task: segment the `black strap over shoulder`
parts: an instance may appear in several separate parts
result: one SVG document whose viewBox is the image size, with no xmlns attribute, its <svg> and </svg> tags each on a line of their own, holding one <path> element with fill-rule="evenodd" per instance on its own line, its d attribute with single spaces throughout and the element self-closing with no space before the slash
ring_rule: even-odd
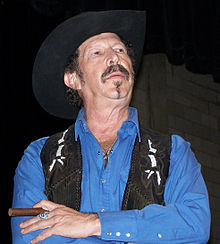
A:
<svg viewBox="0 0 220 244">
<path fill-rule="evenodd" d="M 131 166 L 122 204 L 122 209 L 141 209 L 146 206 L 153 203 L 164 204 L 164 193 L 165 185 L 168 174 L 170 160 L 171 140 L 170 136 L 160 134 L 152 130 L 140 128 L 142 129 L 140 130 L 142 141 L 140 142 L 136 139 L 132 155 Z M 74 124 L 65 131 L 49 137 L 44 146 L 41 153 L 41 158 L 45 179 L 45 193 L 50 201 L 62 204 L 80 211 L 81 193 L 82 165 L 82 161 L 80 141 L 74 141 Z"/>
</svg>

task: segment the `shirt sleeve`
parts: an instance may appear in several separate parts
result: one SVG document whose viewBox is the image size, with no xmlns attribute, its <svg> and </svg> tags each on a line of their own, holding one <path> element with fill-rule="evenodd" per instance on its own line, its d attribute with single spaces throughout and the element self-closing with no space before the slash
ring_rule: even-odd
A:
<svg viewBox="0 0 220 244">
<path fill-rule="evenodd" d="M 14 178 L 14 188 L 12 208 L 30 208 L 36 203 L 43 199 L 48 199 L 44 193 L 44 188 L 45 182 L 44 175 L 40 158 L 40 153 L 45 142 L 46 138 L 41 139 L 31 143 L 25 151 L 23 156 L 17 167 L 16 172 Z M 32 232 L 24 235 L 20 233 L 21 229 L 20 230 L 19 224 L 24 221 L 31 217 L 12 217 L 11 222 L 13 244 L 22 244 L 29 243 L 41 231 Z M 52 236 L 44 241 L 45 244 L 48 243 L 58 244 L 59 243 L 73 243 L 75 239 L 66 238 L 58 236 Z"/>
<path fill-rule="evenodd" d="M 174 135 L 172 138 L 172 148 L 170 158 L 169 176 L 166 183 L 164 196 L 165 206 L 154 204 L 149 205 L 141 210 L 132 210 L 113 212 L 102 212 L 98 213 L 101 223 L 101 238 L 104 240 L 112 240 L 128 242 L 143 243 L 188 243 L 203 244 L 208 242 L 210 230 L 210 215 L 208 195 L 204 181 L 200 170 L 201 168 L 190 148 L 190 144 L 184 141 L 181 137 Z"/>
</svg>

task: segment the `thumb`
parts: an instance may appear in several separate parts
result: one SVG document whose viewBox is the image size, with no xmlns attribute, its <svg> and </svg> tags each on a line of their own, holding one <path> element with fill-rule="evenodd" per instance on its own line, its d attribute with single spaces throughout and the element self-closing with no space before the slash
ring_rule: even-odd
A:
<svg viewBox="0 0 220 244">
<path fill-rule="evenodd" d="M 41 200 L 41 201 L 33 205 L 33 208 L 42 208 L 48 211 L 51 211 L 57 208 L 62 206 L 62 205 L 54 203 L 54 202 L 47 200 Z"/>
</svg>

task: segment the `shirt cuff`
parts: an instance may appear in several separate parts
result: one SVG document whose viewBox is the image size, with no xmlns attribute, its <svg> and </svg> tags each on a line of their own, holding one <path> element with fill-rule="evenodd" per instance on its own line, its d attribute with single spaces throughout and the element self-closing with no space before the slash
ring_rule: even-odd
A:
<svg viewBox="0 0 220 244">
<path fill-rule="evenodd" d="M 100 238 L 104 240 L 112 240 L 126 242 L 132 242 L 136 240 L 137 232 L 137 224 L 135 213 L 136 210 L 125 210 L 127 211 L 107 212 L 99 212 L 98 214 L 101 224 L 101 234 Z"/>
</svg>

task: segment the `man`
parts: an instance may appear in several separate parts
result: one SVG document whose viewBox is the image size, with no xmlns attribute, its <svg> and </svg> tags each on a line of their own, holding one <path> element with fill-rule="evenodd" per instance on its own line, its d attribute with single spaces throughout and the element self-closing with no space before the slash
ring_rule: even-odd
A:
<svg viewBox="0 0 220 244">
<path fill-rule="evenodd" d="M 42 138 L 30 144 L 16 170 L 14 192 L 13 207 L 41 207 L 48 211 L 43 218 L 41 215 L 28 219 L 24 217 L 13 217 L 12 222 L 13 243 L 36 243 L 40 241 L 44 243 L 176 243 L 206 243 L 209 237 L 210 217 L 207 191 L 201 174 L 199 165 L 190 149 L 190 145 L 177 135 L 167 136 L 139 126 L 136 109 L 129 107 L 134 81 L 134 73 L 138 68 L 144 41 L 145 13 L 137 11 L 107 11 L 81 14 L 68 20 L 56 28 L 44 42 L 36 58 L 33 73 L 33 89 L 40 104 L 50 113 L 63 118 L 74 118 L 74 109 L 66 101 L 65 96 L 69 97 L 72 103 L 79 104 L 82 98 L 83 105 L 74 124 L 64 131 L 48 138 Z"/>
</svg>

